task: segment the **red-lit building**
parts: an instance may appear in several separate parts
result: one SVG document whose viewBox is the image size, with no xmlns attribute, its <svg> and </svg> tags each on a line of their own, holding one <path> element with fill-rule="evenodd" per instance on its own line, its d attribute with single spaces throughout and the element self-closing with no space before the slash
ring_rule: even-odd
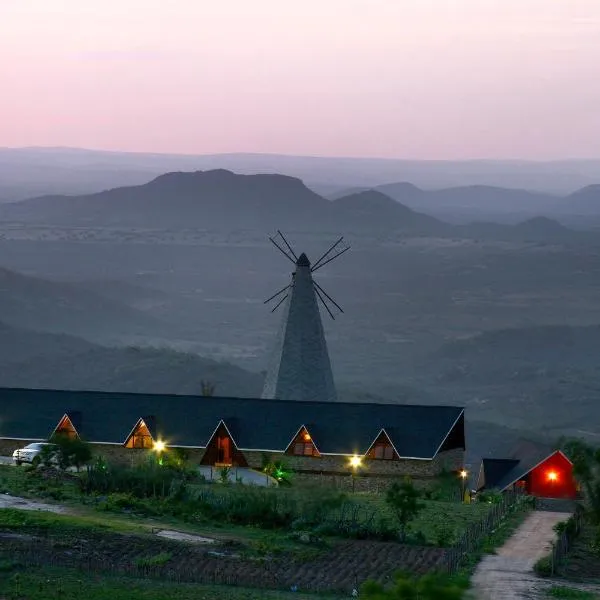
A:
<svg viewBox="0 0 600 600">
<path fill-rule="evenodd" d="M 514 449 L 509 458 L 486 458 L 482 460 L 477 485 L 477 490 L 490 489 L 504 491 L 509 489 L 520 488 L 530 495 L 543 498 L 554 498 L 575 499 L 578 494 L 578 485 L 573 475 L 573 464 L 563 452 L 534 442 L 522 441 Z"/>
</svg>

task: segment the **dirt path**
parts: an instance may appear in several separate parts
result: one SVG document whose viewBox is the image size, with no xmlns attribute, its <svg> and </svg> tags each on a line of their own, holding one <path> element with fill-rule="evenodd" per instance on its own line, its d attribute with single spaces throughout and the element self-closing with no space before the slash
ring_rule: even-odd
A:
<svg viewBox="0 0 600 600">
<path fill-rule="evenodd" d="M 45 503 L 25 498 L 13 496 L 6 494 L 0 494 L 0 509 L 8 508 L 13 509 L 36 511 L 49 512 L 57 514 L 74 515 L 78 515 L 78 512 L 62 505 Z M 167 529 L 157 528 L 155 524 L 148 524 L 147 529 L 159 537 L 184 542 L 199 544 L 211 544 L 216 542 L 216 539 L 191 533 Z"/>
<path fill-rule="evenodd" d="M 0 494 L 0 508 L 6 508 L 50 512 L 61 514 L 66 514 L 69 512 L 66 507 L 54 504 L 49 504 L 33 500 L 13 496 L 6 494 Z"/>
<path fill-rule="evenodd" d="M 570 516 L 566 513 L 539 511 L 535 511 L 530 514 L 525 521 L 498 551 L 496 555 L 487 555 L 479 564 L 472 579 L 473 597 L 479 600 L 518 600 L 536 598 L 540 590 L 548 587 L 549 583 L 536 577 L 532 568 L 537 560 L 548 553 L 555 536 L 553 528 L 558 522 L 566 520 Z"/>
</svg>

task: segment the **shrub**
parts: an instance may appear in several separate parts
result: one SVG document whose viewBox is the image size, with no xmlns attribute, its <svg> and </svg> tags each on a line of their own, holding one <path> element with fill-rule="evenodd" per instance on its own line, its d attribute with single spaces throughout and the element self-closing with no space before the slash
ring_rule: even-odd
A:
<svg viewBox="0 0 600 600">
<path fill-rule="evenodd" d="M 168 552 L 163 552 L 156 555 L 149 557 L 144 557 L 140 558 L 135 561 L 135 565 L 140 568 L 144 568 L 164 566 L 172 559 L 172 554 Z"/>
<path fill-rule="evenodd" d="M 43 452 L 47 449 L 50 454 L 55 457 L 59 467 L 64 470 L 70 467 L 76 467 L 78 471 L 84 465 L 91 461 L 92 457 L 91 445 L 77 437 L 73 438 L 63 435 L 53 435 L 50 441 L 55 446 L 44 446 Z"/>
<path fill-rule="evenodd" d="M 394 577 L 394 583 L 387 588 L 377 582 L 367 581 L 361 587 L 360 596 L 368 600 L 460 600 L 463 596 L 465 586 L 463 582 L 454 581 L 449 575 L 433 573 L 422 576 L 399 572 Z"/>
<path fill-rule="evenodd" d="M 552 559 L 549 555 L 541 558 L 536 562 L 534 566 L 534 570 L 539 576 L 546 577 L 551 577 L 553 569 L 552 568 Z"/>
<path fill-rule="evenodd" d="M 407 476 L 402 483 L 395 482 L 387 489 L 385 500 L 388 505 L 396 517 L 400 527 L 400 539 L 404 540 L 406 536 L 406 529 L 408 525 L 424 507 L 424 504 L 418 501 L 421 495 Z"/>
</svg>

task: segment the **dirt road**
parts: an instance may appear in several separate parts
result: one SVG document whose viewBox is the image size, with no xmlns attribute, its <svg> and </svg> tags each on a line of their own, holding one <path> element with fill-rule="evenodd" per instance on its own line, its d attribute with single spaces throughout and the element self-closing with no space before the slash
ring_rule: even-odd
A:
<svg viewBox="0 0 600 600">
<path fill-rule="evenodd" d="M 548 586 L 547 582 L 536 577 L 533 568 L 536 561 L 549 552 L 555 536 L 553 528 L 558 522 L 566 520 L 570 516 L 566 513 L 539 511 L 534 511 L 498 551 L 496 555 L 486 555 L 478 566 L 472 580 L 473 597 L 479 600 L 518 600 L 535 598 L 539 590 Z"/>
</svg>

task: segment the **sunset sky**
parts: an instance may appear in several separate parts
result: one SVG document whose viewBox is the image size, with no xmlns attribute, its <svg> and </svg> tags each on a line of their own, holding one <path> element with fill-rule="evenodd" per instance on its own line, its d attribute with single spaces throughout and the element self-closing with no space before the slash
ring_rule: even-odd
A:
<svg viewBox="0 0 600 600">
<path fill-rule="evenodd" d="M 600 0 L 0 0 L 0 146 L 71 146 L 134 151 L 196 153 L 245 152 L 411 158 L 555 158 L 600 157 Z"/>
</svg>

